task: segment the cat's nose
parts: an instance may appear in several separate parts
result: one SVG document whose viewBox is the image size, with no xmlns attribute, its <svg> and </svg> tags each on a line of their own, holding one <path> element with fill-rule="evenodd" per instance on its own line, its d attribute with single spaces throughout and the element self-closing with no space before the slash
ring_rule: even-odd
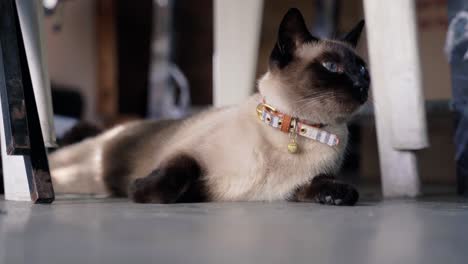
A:
<svg viewBox="0 0 468 264">
<path fill-rule="evenodd" d="M 363 89 L 368 90 L 369 86 L 369 82 L 364 80 L 359 80 L 361 81 L 356 81 L 353 83 L 353 87 L 360 89 Z"/>
<path fill-rule="evenodd" d="M 355 81 L 353 84 L 353 88 L 356 99 L 362 104 L 366 102 L 368 98 L 369 83 L 366 81 Z"/>
</svg>

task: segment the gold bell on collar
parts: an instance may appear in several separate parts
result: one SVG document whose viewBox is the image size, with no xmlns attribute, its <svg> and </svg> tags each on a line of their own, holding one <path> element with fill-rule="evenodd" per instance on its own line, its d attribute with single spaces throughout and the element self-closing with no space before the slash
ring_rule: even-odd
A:
<svg viewBox="0 0 468 264">
<path fill-rule="evenodd" d="M 289 143 L 287 147 L 288 148 L 288 152 L 292 154 L 294 154 L 298 152 L 298 145 L 294 140 L 293 142 Z"/>
<path fill-rule="evenodd" d="M 290 133 L 290 138 L 291 140 L 287 147 L 289 153 L 294 154 L 298 152 L 299 148 L 299 147 L 296 141 L 297 134 L 293 132 Z"/>
</svg>

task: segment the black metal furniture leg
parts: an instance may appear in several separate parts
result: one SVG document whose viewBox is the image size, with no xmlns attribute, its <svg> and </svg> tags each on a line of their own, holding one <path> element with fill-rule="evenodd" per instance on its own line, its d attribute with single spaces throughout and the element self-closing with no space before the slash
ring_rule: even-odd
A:
<svg viewBox="0 0 468 264">
<path fill-rule="evenodd" d="M 15 0 L 2 0 L 0 3 L 0 47 L 3 59 L 0 63 L 3 63 L 4 74 L 5 78 L 4 83 L 0 83 L 0 94 L 2 102 L 2 109 L 4 114 L 3 119 L 5 130 L 1 133 L 5 133 L 8 155 L 23 155 L 28 179 L 31 200 L 36 203 L 51 203 L 54 199 L 54 192 L 48 165 L 47 154 L 40 125 L 39 117 L 32 84 L 23 40 L 18 15 L 16 8 Z"/>
</svg>

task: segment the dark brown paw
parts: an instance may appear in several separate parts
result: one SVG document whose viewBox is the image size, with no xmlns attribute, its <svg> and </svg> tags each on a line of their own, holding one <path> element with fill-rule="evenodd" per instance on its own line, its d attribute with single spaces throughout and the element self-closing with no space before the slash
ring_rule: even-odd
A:
<svg viewBox="0 0 468 264">
<path fill-rule="evenodd" d="M 315 198 L 318 203 L 330 205 L 347 206 L 351 206 L 356 204 L 359 198 L 359 194 L 357 190 L 352 186 L 348 184 L 336 182 L 329 182 L 329 183 L 322 185 L 318 193 Z"/>
<path fill-rule="evenodd" d="M 151 182 L 151 178 L 144 178 L 140 179 L 136 179 L 133 183 L 131 183 L 128 190 L 129 198 L 133 201 L 137 203 L 168 203 L 169 201 L 161 199 L 158 190 L 155 190 L 155 185 Z"/>
</svg>

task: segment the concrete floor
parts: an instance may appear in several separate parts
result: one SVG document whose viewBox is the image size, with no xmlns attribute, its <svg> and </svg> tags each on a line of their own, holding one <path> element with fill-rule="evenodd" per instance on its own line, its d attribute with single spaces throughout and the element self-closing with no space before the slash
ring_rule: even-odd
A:
<svg viewBox="0 0 468 264">
<path fill-rule="evenodd" d="M 134 263 L 198 263 L 202 264 L 217 263 L 344 263 L 348 264 L 445 263 L 468 263 L 468 200 L 459 198 L 435 198 L 422 200 L 407 200 L 363 203 L 355 207 L 331 207 L 312 204 L 282 203 L 221 203 L 181 205 L 146 205 L 132 204 L 123 200 L 59 199 L 52 206 L 0 201 L 0 263 Z"/>
</svg>

